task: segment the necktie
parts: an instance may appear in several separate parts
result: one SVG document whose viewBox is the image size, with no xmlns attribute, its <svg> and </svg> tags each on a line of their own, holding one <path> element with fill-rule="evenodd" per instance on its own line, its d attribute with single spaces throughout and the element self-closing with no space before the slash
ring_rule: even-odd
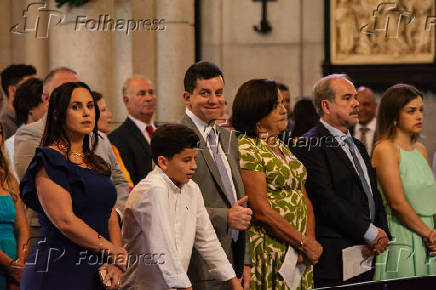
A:
<svg viewBox="0 0 436 290">
<path fill-rule="evenodd" d="M 146 130 L 151 140 L 152 136 L 154 130 L 152 126 L 151 125 L 147 125 L 146 128 Z"/>
<path fill-rule="evenodd" d="M 367 153 L 368 151 L 369 153 L 368 148 L 367 142 L 366 135 L 370 129 L 366 127 L 360 127 L 359 129 L 361 134 L 359 139 L 361 142 L 365 147 L 367 151 Z"/>
<path fill-rule="evenodd" d="M 209 145 L 214 156 L 215 162 L 220 174 L 221 180 L 224 186 L 225 193 L 231 205 L 235 204 L 235 199 L 233 195 L 232 184 L 225 167 L 222 155 L 219 153 L 218 148 L 219 145 L 216 144 L 216 137 L 215 130 L 212 128 L 208 136 Z M 238 239 L 239 232 L 236 230 L 232 230 L 232 237 L 235 243 Z"/>
<path fill-rule="evenodd" d="M 351 153 L 354 165 L 358 173 L 359 178 L 363 187 L 364 191 L 367 196 L 370 212 L 370 217 L 371 221 L 373 221 L 375 216 L 375 206 L 373 197 L 369 186 L 365 178 L 365 176 L 363 170 L 357 157 L 354 148 L 355 146 L 353 141 L 351 137 L 347 137 L 345 140 L 349 148 L 350 152 Z"/>
</svg>

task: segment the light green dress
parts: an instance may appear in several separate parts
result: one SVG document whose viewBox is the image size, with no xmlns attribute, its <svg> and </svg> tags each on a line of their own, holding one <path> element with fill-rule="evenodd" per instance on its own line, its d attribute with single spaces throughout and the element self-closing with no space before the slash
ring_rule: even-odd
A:
<svg viewBox="0 0 436 290">
<path fill-rule="evenodd" d="M 421 237 L 413 231 L 402 224 L 387 204 L 384 195 L 383 196 L 389 229 L 393 238 L 393 241 L 387 251 L 377 257 L 375 279 L 380 280 L 417 276 L 432 275 L 436 275 L 436 261 L 434 257 L 430 258 L 427 254 L 427 249 Z M 420 218 L 430 229 L 434 229 L 434 223 L 433 216 L 436 212 L 436 185 L 433 173 L 423 155 L 416 149 L 412 151 L 407 151 L 398 147 L 400 151 L 400 164 L 399 169 L 405 197 L 407 201 L 416 212 Z"/>
<path fill-rule="evenodd" d="M 271 147 L 259 139 L 240 135 L 239 140 L 240 163 L 241 169 L 251 170 L 265 173 L 267 185 L 267 197 L 271 207 L 289 222 L 294 228 L 303 233 L 306 233 L 307 221 L 307 212 L 306 201 L 302 189 L 307 177 L 307 173 L 306 169 L 300 161 L 290 152 L 289 148 L 280 141 L 279 146 L 285 157 L 286 162 L 280 157 L 275 154 Z M 250 288 L 262 290 L 271 289 L 289 289 L 278 271 L 283 263 L 284 257 L 289 246 L 290 245 L 269 234 L 267 229 L 259 223 L 254 220 L 248 230 L 253 266 L 251 270 L 251 279 Z M 313 288 L 313 266 L 308 267 L 303 275 L 299 289 L 309 289 Z"/>
</svg>

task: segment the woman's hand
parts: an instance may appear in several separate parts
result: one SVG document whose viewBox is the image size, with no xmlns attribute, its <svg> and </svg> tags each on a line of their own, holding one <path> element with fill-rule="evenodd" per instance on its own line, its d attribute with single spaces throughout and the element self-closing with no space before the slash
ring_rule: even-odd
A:
<svg viewBox="0 0 436 290">
<path fill-rule="evenodd" d="M 21 277 L 24 271 L 25 266 L 24 261 L 19 260 L 21 259 L 17 259 L 13 261 L 7 266 L 8 275 L 16 282 L 19 283 L 21 279 Z"/>
<path fill-rule="evenodd" d="M 314 238 L 309 236 L 305 236 L 304 238 L 303 249 L 301 249 L 305 255 L 308 260 L 309 264 L 316 264 L 318 261 L 323 251 L 322 245 L 318 243 Z"/>
<path fill-rule="evenodd" d="M 121 282 L 122 272 L 119 267 L 116 266 L 111 264 L 103 264 L 99 269 L 99 271 L 105 270 L 106 274 L 101 282 L 105 285 L 106 289 L 119 289 Z M 107 282 L 110 281 L 110 283 Z M 106 285 L 111 285 L 109 286 Z"/>
<path fill-rule="evenodd" d="M 423 239 L 426 245 L 426 246 L 430 253 L 430 256 L 436 256 L 436 230 L 431 230 L 429 234 L 425 237 Z"/>
<path fill-rule="evenodd" d="M 128 258 L 128 254 L 126 250 L 123 247 L 117 246 L 111 243 L 111 248 L 110 246 L 106 253 L 109 257 L 113 264 L 120 268 L 121 271 L 122 269 L 122 272 L 126 271 L 127 260 Z"/>
</svg>

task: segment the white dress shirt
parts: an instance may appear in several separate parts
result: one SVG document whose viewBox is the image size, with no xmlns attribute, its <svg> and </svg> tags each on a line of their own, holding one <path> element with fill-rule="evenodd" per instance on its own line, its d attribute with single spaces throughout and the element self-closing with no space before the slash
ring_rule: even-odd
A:
<svg viewBox="0 0 436 290">
<path fill-rule="evenodd" d="M 123 245 L 129 253 L 129 266 L 123 277 L 122 289 L 153 289 L 153 290 L 191 287 L 191 283 L 187 275 L 187 271 L 191 257 L 193 246 L 197 249 L 208 264 L 212 275 L 219 281 L 227 281 L 236 276 L 234 271 L 217 237 L 206 210 L 201 192 L 197 184 L 191 180 L 179 189 L 162 170 L 156 166 L 154 170 L 133 189 L 129 196 L 124 215 L 123 232 Z M 140 259 L 141 255 L 149 257 Z"/>
<path fill-rule="evenodd" d="M 358 172 L 354 164 L 352 156 L 350 150 L 349 146 L 345 142 L 345 138 L 353 138 L 348 130 L 346 134 L 338 129 L 333 127 L 321 118 L 320 121 L 326 128 L 330 133 L 330 134 L 334 136 L 336 140 L 351 162 L 353 166 L 357 173 Z M 354 145 L 354 151 L 356 156 L 363 171 L 366 182 L 368 183 L 371 194 L 373 196 L 372 190 L 367 168 L 358 148 Z M 364 240 L 368 243 L 372 242 L 376 237 L 378 233 L 377 227 L 371 223 L 364 235 Z"/>
<path fill-rule="evenodd" d="M 376 117 L 375 117 L 365 126 L 363 126 L 359 123 L 356 124 L 354 128 L 354 136 L 355 138 L 360 140 L 361 138 L 361 133 L 360 128 L 365 127 L 369 129 L 366 133 L 366 146 L 368 154 L 371 155 L 371 154 L 373 150 L 374 139 L 376 130 Z"/>
<path fill-rule="evenodd" d="M 212 128 L 211 126 L 200 119 L 191 111 L 190 111 L 187 107 L 185 111 L 187 115 L 193 122 L 202 136 L 206 144 L 209 145 L 208 138 L 209 133 Z M 232 172 L 227 158 L 227 154 L 223 151 L 222 146 L 218 146 L 217 145 L 219 154 L 223 157 L 223 162 L 232 187 L 232 193 L 235 201 L 239 200 L 237 199 L 236 190 L 233 181 Z M 213 159 L 214 159 L 214 155 L 210 146 L 208 146 L 209 152 L 212 158 Z M 217 133 L 216 136 L 215 144 L 220 144 L 219 140 L 219 136 Z"/>
<path fill-rule="evenodd" d="M 132 120 L 142 133 L 146 139 L 149 145 L 150 143 L 151 145 L 151 139 L 147 131 L 146 132 L 146 127 L 150 125 L 151 127 L 152 125 L 153 130 L 156 130 L 156 127 L 153 121 L 152 121 L 148 124 L 142 121 L 137 119 L 130 115 L 127 116 Z"/>
</svg>

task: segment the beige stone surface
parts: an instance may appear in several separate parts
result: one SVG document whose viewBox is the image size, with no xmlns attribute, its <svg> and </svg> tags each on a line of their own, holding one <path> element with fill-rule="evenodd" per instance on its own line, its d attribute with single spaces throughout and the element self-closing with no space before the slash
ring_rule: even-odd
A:
<svg viewBox="0 0 436 290">
<path fill-rule="evenodd" d="M 124 121 L 127 115 L 127 111 L 123 102 L 122 95 L 122 89 L 123 81 L 133 74 L 133 57 L 132 40 L 137 34 L 128 35 L 121 33 L 113 33 L 114 46 L 113 47 L 114 51 L 113 53 L 114 69 L 113 73 L 114 89 L 111 96 L 107 96 L 107 99 L 111 99 L 110 108 L 113 113 L 112 121 L 115 123 L 114 128 L 119 124 Z M 114 7 L 116 18 L 132 19 L 132 8 L 131 1 L 127 0 L 115 0 Z"/>
<path fill-rule="evenodd" d="M 113 18 L 113 0 L 108 1 L 92 1 L 78 8 L 72 8 L 66 4 L 60 9 L 66 16 L 66 20 L 60 25 L 55 26 L 50 30 L 49 41 L 49 45 L 50 53 L 49 57 L 50 63 L 50 69 L 62 66 L 67 66 L 77 71 L 80 79 L 89 85 L 92 90 L 100 91 L 107 100 L 110 105 L 112 103 L 111 98 L 113 94 L 114 85 L 113 76 L 113 55 L 112 42 L 113 40 L 111 31 L 91 31 L 83 28 L 79 31 L 75 31 L 75 21 L 77 16 L 85 16 L 89 19 L 98 19 L 100 14 L 110 14 Z"/>
<path fill-rule="evenodd" d="M 322 64 L 324 60 L 324 45 L 321 43 L 304 43 L 302 53 L 303 51 L 303 66 L 302 73 L 303 71 L 302 80 L 302 86 L 303 90 L 301 95 L 306 96 L 312 96 L 312 89 L 315 82 L 322 77 Z"/>
<path fill-rule="evenodd" d="M 237 1 L 223 1 L 223 21 L 224 43 L 272 43 L 276 44 L 281 43 L 298 43 L 300 38 L 299 22 L 300 22 L 300 0 L 292 0 L 272 2 L 268 3 L 267 8 L 267 19 L 272 27 L 272 31 L 266 35 L 261 34 L 253 30 L 253 26 L 259 26 L 261 18 L 261 2 L 252 2 L 252 0 L 241 0 Z"/>
<path fill-rule="evenodd" d="M 13 0 L 6 0 L 2 2 L 2 9 L 0 9 L 0 26 L 4 32 L 0 34 L 0 70 L 10 64 L 12 55 L 11 39 L 11 35 L 9 32 L 10 27 L 12 26 L 11 13 L 12 8 L 11 1 Z"/>
<path fill-rule="evenodd" d="M 157 111 L 157 120 L 160 122 L 175 122 L 180 121 L 185 107 L 182 96 L 184 89 L 183 82 L 185 71 L 194 61 L 194 26 L 182 23 L 169 23 L 167 30 L 157 33 L 157 44 L 160 49 L 157 52 L 157 67 L 158 71 L 157 76 L 157 94 L 158 98 Z"/>
<path fill-rule="evenodd" d="M 254 78 L 265 78 L 282 82 L 288 85 L 294 90 L 299 87 L 300 77 L 298 71 L 294 71 L 290 68 L 298 67 L 299 59 L 299 45 L 269 45 L 267 50 L 264 46 L 235 46 L 224 46 L 224 52 L 225 58 L 222 68 L 226 83 L 226 98 L 229 104 L 231 104 L 239 86 L 244 82 Z"/>
</svg>

